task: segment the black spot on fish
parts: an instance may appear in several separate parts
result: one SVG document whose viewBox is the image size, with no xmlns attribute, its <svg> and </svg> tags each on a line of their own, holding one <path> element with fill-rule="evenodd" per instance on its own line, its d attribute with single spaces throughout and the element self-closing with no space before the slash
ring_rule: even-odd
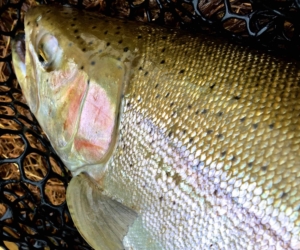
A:
<svg viewBox="0 0 300 250">
<path fill-rule="evenodd" d="M 120 44 L 124 41 L 121 40 L 119 40 L 118 43 Z"/>
<path fill-rule="evenodd" d="M 70 25 L 73 27 L 76 25 L 73 23 Z"/>
<path fill-rule="evenodd" d="M 165 60 L 163 60 L 159 63 L 162 64 L 166 63 L 165 62 Z"/>
<path fill-rule="evenodd" d="M 110 46 L 110 42 L 106 42 L 108 43 L 105 45 Z"/>
<path fill-rule="evenodd" d="M 166 99 L 169 95 L 169 92 L 165 95 Z"/>
<path fill-rule="evenodd" d="M 74 33 L 78 33 L 78 29 L 76 29 L 75 28 Z"/>
<path fill-rule="evenodd" d="M 76 39 L 79 39 L 80 37 L 81 36 L 76 36 Z"/>
<path fill-rule="evenodd" d="M 85 52 L 86 50 L 86 48 L 83 48 L 82 51 Z"/>
<path fill-rule="evenodd" d="M 51 11 L 52 10 L 47 10 L 46 13 L 50 13 Z"/>
<path fill-rule="evenodd" d="M 222 158 L 225 157 L 225 156 L 227 152 L 226 151 L 222 151 L 224 152 L 221 152 L 221 156 Z"/>
<path fill-rule="evenodd" d="M 252 125 L 254 129 L 257 129 L 258 125 L 257 123 Z"/>
<path fill-rule="evenodd" d="M 85 69 L 84 68 L 84 66 L 81 66 L 81 70 Z"/>
<path fill-rule="evenodd" d="M 187 130 L 185 129 L 182 131 L 184 135 L 185 133 L 186 135 Z"/>
<path fill-rule="evenodd" d="M 77 18 L 73 18 L 74 21 L 78 19 Z"/>
<path fill-rule="evenodd" d="M 40 24 L 36 23 L 36 27 L 39 27 L 39 25 Z"/>
<path fill-rule="evenodd" d="M 203 109 L 201 113 L 204 114 L 205 114 L 209 111 L 207 109 Z"/>
<path fill-rule="evenodd" d="M 102 51 L 102 49 L 101 49 L 97 52 L 101 53 Z"/>
<path fill-rule="evenodd" d="M 183 69 L 178 72 L 181 74 L 182 74 L 186 71 Z"/>
<path fill-rule="evenodd" d="M 93 41 L 91 41 L 87 44 L 92 45 L 93 43 Z"/>
<path fill-rule="evenodd" d="M 114 33 L 117 35 L 121 33 L 118 31 Z"/>
<path fill-rule="evenodd" d="M 221 133 L 217 135 L 218 140 L 219 139 L 223 139 L 224 137 L 222 133 Z"/>
<path fill-rule="evenodd" d="M 173 111 L 172 114 L 173 118 L 177 113 L 176 111 Z"/>
<path fill-rule="evenodd" d="M 211 89 L 213 89 L 215 87 L 215 83 L 211 85 L 210 88 Z"/>
<path fill-rule="evenodd" d="M 172 135 L 172 131 L 170 131 L 168 135 L 168 137 L 171 137 Z"/>
<path fill-rule="evenodd" d="M 108 32 L 109 31 L 105 31 L 104 34 L 106 35 Z"/>
<path fill-rule="evenodd" d="M 220 118 L 223 114 L 223 112 L 218 112 L 217 114 Z"/>
<path fill-rule="evenodd" d="M 288 194 L 285 192 L 283 192 L 281 193 L 279 198 L 285 198 Z"/>
<path fill-rule="evenodd" d="M 118 31 L 120 29 L 122 28 L 119 26 L 117 26 Z"/>
<path fill-rule="evenodd" d="M 274 124 L 270 124 L 269 127 L 271 129 L 275 128 L 274 127 Z"/>
<path fill-rule="evenodd" d="M 91 65 L 95 65 L 95 61 L 93 61 L 92 60 Z"/>
<path fill-rule="evenodd" d="M 96 26 L 93 26 L 92 29 L 96 29 Z"/>
<path fill-rule="evenodd" d="M 240 122 L 244 122 L 246 118 L 247 117 L 244 117 L 240 119 Z"/>
<path fill-rule="evenodd" d="M 162 40 L 166 40 L 168 38 L 166 36 L 162 36 Z"/>
<path fill-rule="evenodd" d="M 159 198 L 160 202 L 162 202 L 163 198 L 161 195 Z"/>
<path fill-rule="evenodd" d="M 148 71 L 146 72 L 145 72 L 144 76 L 147 76 L 148 75 Z"/>
<path fill-rule="evenodd" d="M 130 49 L 127 47 L 126 47 L 122 50 L 125 52 L 126 52 Z"/>
<path fill-rule="evenodd" d="M 30 23 L 30 21 L 28 21 L 27 24 L 28 26 Z"/>
<path fill-rule="evenodd" d="M 155 86 L 156 89 L 159 85 L 158 82 Z"/>
<path fill-rule="evenodd" d="M 241 98 L 238 96 L 234 96 L 233 99 L 235 100 L 239 100 Z"/>
<path fill-rule="evenodd" d="M 253 162 L 249 162 L 248 165 L 249 168 L 252 168 L 253 164 Z"/>
<path fill-rule="evenodd" d="M 235 156 L 232 156 L 232 158 L 230 160 L 234 162 L 235 161 L 237 160 Z"/>
<path fill-rule="evenodd" d="M 263 166 L 262 168 L 261 166 L 261 170 L 265 172 L 267 170 L 267 166 Z"/>
<path fill-rule="evenodd" d="M 69 43 L 68 46 L 70 47 L 74 44 L 71 43 Z"/>
<path fill-rule="evenodd" d="M 174 104 L 174 102 L 171 102 L 170 105 L 171 108 Z"/>
<path fill-rule="evenodd" d="M 143 37 L 140 35 L 136 38 L 141 39 Z"/>
<path fill-rule="evenodd" d="M 193 142 L 193 138 L 190 138 L 189 141 L 189 143 L 192 143 Z"/>
<path fill-rule="evenodd" d="M 197 116 L 199 114 L 199 110 L 198 109 L 195 113 Z"/>
<path fill-rule="evenodd" d="M 187 108 L 190 109 L 192 108 L 192 105 L 188 105 Z"/>
<path fill-rule="evenodd" d="M 160 95 L 158 93 L 155 98 L 156 98 L 156 99 L 160 97 Z"/>
<path fill-rule="evenodd" d="M 165 50 L 165 48 L 163 48 L 161 52 L 163 53 Z"/>
<path fill-rule="evenodd" d="M 213 130 L 207 130 L 207 133 L 208 135 L 213 133 Z"/>
</svg>

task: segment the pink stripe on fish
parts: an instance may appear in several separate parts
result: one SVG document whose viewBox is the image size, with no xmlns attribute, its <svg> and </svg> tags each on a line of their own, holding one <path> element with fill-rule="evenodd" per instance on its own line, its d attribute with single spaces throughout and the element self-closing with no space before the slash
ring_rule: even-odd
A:
<svg viewBox="0 0 300 250">
<path fill-rule="evenodd" d="M 81 114 L 78 132 L 74 140 L 74 146 L 78 153 L 82 156 L 88 161 L 97 161 L 102 158 L 109 148 L 115 123 L 115 109 L 105 91 L 96 83 L 90 82 L 89 88 L 84 104 Z"/>
<path fill-rule="evenodd" d="M 65 107 L 67 109 L 68 109 L 67 117 L 64 124 L 64 129 L 66 132 L 65 136 L 68 138 L 74 134 L 72 133 L 75 133 L 77 122 L 79 118 L 80 114 L 80 107 L 84 97 L 85 93 L 87 90 L 87 86 L 88 86 L 86 78 L 81 74 L 78 74 L 72 82 L 65 94 L 65 97 L 63 97 L 63 100 L 66 100 Z"/>
</svg>

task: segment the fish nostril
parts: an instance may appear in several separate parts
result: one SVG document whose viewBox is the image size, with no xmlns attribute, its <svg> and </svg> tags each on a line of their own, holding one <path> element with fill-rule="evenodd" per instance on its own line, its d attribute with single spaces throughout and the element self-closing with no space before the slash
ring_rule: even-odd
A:
<svg viewBox="0 0 300 250">
<path fill-rule="evenodd" d="M 16 43 L 15 48 L 16 48 L 16 52 L 23 63 L 25 63 L 25 53 L 26 49 L 25 44 L 25 34 L 24 32 L 20 32 L 16 34 L 15 39 Z"/>
<path fill-rule="evenodd" d="M 41 63 L 45 63 L 45 60 L 42 55 L 39 54 L 38 58 Z"/>
</svg>

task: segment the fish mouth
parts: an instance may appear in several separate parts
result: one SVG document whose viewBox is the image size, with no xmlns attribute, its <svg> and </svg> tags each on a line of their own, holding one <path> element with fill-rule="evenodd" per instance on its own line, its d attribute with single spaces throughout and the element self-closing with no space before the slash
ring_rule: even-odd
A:
<svg viewBox="0 0 300 250">
<path fill-rule="evenodd" d="M 13 65 L 14 65 L 16 75 L 19 81 L 24 79 L 26 75 L 25 55 L 26 55 L 25 35 L 25 32 L 23 31 L 19 31 L 12 40 L 11 42 L 12 52 Z"/>
<path fill-rule="evenodd" d="M 25 39 L 25 32 L 21 31 L 19 32 L 18 32 L 14 38 L 15 47 L 15 51 L 21 62 L 25 64 L 25 56 L 26 52 Z"/>
</svg>

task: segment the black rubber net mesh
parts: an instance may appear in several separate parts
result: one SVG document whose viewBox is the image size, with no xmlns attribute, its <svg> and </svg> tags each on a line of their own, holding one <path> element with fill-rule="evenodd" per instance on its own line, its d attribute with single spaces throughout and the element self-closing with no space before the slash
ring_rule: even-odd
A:
<svg viewBox="0 0 300 250">
<path fill-rule="evenodd" d="M 150 22 L 189 30 L 193 32 L 206 32 L 224 36 L 237 43 L 250 44 L 257 49 L 271 50 L 276 53 L 295 57 L 299 60 L 300 42 L 300 1 L 266 0 L 262 1 L 258 0 L 247 1 L 229 0 L 128 0 L 62 1 L 0 0 L 0 226 L 1 234 L 0 247 L 4 249 L 90 249 L 74 226 L 65 201 L 65 192 L 71 176 L 54 151 L 46 137 L 28 108 L 14 74 L 11 59 L 10 41 L 17 31 L 23 29 L 22 21 L 26 12 L 31 6 L 39 4 L 69 4 L 77 8 L 88 9 L 114 16 L 130 18 L 139 21 Z"/>
</svg>

